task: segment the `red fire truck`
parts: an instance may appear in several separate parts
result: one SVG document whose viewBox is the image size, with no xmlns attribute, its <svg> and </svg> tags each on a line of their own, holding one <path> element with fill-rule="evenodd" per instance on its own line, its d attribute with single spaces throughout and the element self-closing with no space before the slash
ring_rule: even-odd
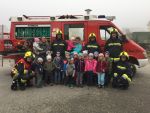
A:
<svg viewBox="0 0 150 113">
<path fill-rule="evenodd" d="M 139 66 L 140 67 L 142 67 L 148 64 L 148 60 L 146 52 L 143 48 L 130 39 L 126 37 L 123 33 L 117 26 L 113 24 L 112 20 L 116 17 L 112 16 L 96 15 L 91 15 L 87 14 L 89 15 L 72 15 L 52 16 L 28 16 L 24 15 L 21 17 L 11 17 L 10 19 L 11 23 L 10 32 L 10 38 L 5 40 L 0 40 L 0 50 L 1 54 L 8 56 L 11 56 L 11 58 L 17 58 L 16 56 L 20 54 L 23 50 L 23 46 L 27 40 L 29 41 L 36 37 L 40 37 L 39 38 L 43 36 L 50 39 L 51 41 L 55 38 L 56 32 L 58 29 L 62 30 L 64 40 L 68 40 L 73 36 L 80 36 L 83 42 L 83 46 L 88 40 L 88 35 L 91 33 L 95 33 L 97 37 L 97 41 L 101 47 L 102 51 L 103 49 L 106 41 L 110 36 L 109 29 L 113 27 L 117 29 L 119 33 L 120 36 L 124 42 L 124 50 L 128 52 L 130 56 L 130 62 Z M 12 57 L 12 53 L 14 56 L 16 57 Z"/>
</svg>

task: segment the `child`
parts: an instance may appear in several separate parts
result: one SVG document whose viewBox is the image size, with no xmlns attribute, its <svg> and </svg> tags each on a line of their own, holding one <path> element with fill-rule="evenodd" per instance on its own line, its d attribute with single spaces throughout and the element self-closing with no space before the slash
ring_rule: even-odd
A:
<svg viewBox="0 0 150 113">
<path fill-rule="evenodd" d="M 65 54 L 65 59 L 68 60 L 71 58 L 70 55 L 70 53 L 66 51 Z"/>
<path fill-rule="evenodd" d="M 74 51 L 73 56 L 74 61 L 78 60 L 78 54 L 79 53 L 75 52 Z"/>
<path fill-rule="evenodd" d="M 105 58 L 103 53 L 100 53 L 98 59 L 97 66 L 96 67 L 96 71 L 98 75 L 98 87 L 101 88 L 103 87 L 104 88 L 105 77 L 106 63 Z"/>
<path fill-rule="evenodd" d="M 33 51 L 35 55 L 39 55 L 40 51 L 44 50 L 40 47 L 39 43 L 40 45 L 40 39 L 38 38 L 34 38 L 33 47 Z"/>
<path fill-rule="evenodd" d="M 71 53 L 77 52 L 79 54 L 81 52 L 82 48 L 82 46 L 80 42 L 81 42 L 81 38 L 80 37 L 76 37 L 75 40 L 75 47 L 73 48 L 73 52 Z"/>
<path fill-rule="evenodd" d="M 61 74 L 63 70 L 63 60 L 61 56 L 60 57 L 60 52 L 56 52 L 56 58 L 55 56 L 53 61 L 56 66 L 55 71 L 55 75 L 54 73 L 55 77 L 54 76 L 55 79 L 55 84 L 60 84 L 61 80 Z"/>
<path fill-rule="evenodd" d="M 94 59 L 97 60 L 98 60 L 99 52 L 95 51 L 94 54 Z"/>
<path fill-rule="evenodd" d="M 96 74 L 96 68 L 97 62 L 94 58 L 94 57 L 93 53 L 89 53 L 89 56 L 87 60 L 85 60 L 85 71 L 87 75 L 87 85 L 89 86 L 93 84 L 93 77 L 95 72 Z"/>
<path fill-rule="evenodd" d="M 47 58 L 47 63 L 46 61 L 44 65 L 45 75 L 44 81 L 45 87 L 47 84 L 51 84 L 49 85 L 53 86 L 54 80 L 53 72 L 55 68 L 55 65 L 52 61 L 51 55 L 50 57 L 49 55 L 45 58 Z"/>
<path fill-rule="evenodd" d="M 62 74 L 63 82 L 66 86 L 67 84 L 66 71 L 66 65 L 67 65 L 69 60 L 70 60 L 71 57 L 69 52 L 66 51 L 65 54 L 65 60 L 64 58 L 63 62 L 64 63 L 63 70 Z"/>
<path fill-rule="evenodd" d="M 112 61 L 110 57 L 109 56 L 109 52 L 106 51 L 105 54 L 105 59 L 106 63 L 107 67 L 106 65 L 105 78 L 105 86 L 108 86 L 110 82 L 111 78 L 112 70 Z"/>
<path fill-rule="evenodd" d="M 68 46 L 67 49 L 68 52 L 72 52 L 73 48 L 75 47 L 74 44 L 75 37 L 71 37 L 71 40 L 68 40 L 66 41 Z"/>
<path fill-rule="evenodd" d="M 85 60 L 88 59 L 88 52 L 89 51 L 85 50 L 81 53 L 83 53 L 83 56 Z"/>
<path fill-rule="evenodd" d="M 36 81 L 36 86 L 37 88 L 41 88 L 43 84 L 42 77 L 43 79 L 43 60 L 40 56 L 37 60 L 37 63 L 35 65 L 35 69 L 36 79 L 35 77 Z"/>
<path fill-rule="evenodd" d="M 83 75 L 85 67 L 85 62 L 84 61 L 83 54 L 81 53 L 79 53 L 79 59 L 75 61 L 75 68 L 77 76 L 76 79 L 76 85 L 80 87 L 83 87 Z"/>
<path fill-rule="evenodd" d="M 66 67 L 66 71 L 67 83 L 69 86 L 69 87 L 73 88 L 74 79 L 75 71 L 74 59 L 72 58 L 68 63 Z"/>
</svg>

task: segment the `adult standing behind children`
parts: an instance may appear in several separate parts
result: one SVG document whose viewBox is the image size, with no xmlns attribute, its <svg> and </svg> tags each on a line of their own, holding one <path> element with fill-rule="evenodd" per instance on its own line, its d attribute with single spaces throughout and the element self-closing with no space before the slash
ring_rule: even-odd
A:
<svg viewBox="0 0 150 113">
<path fill-rule="evenodd" d="M 110 37 L 106 42 L 105 47 L 105 51 L 108 51 L 109 53 L 109 55 L 113 62 L 114 63 L 118 61 L 119 61 L 119 56 L 120 54 L 123 50 L 123 46 L 122 42 L 119 38 L 117 29 L 113 28 L 112 29 L 110 32 Z"/>
<path fill-rule="evenodd" d="M 64 58 L 65 56 L 65 52 L 67 49 L 67 43 L 63 40 L 62 35 L 62 31 L 58 30 L 56 34 L 56 38 L 52 44 L 51 49 L 53 53 L 53 57 L 57 54 L 55 53 L 59 51 L 61 56 Z"/>
<path fill-rule="evenodd" d="M 88 50 L 88 53 L 93 53 L 97 51 L 99 54 L 101 52 L 100 47 L 96 40 L 96 36 L 95 33 L 90 33 L 89 36 L 89 41 L 85 46 L 85 50 Z"/>
</svg>

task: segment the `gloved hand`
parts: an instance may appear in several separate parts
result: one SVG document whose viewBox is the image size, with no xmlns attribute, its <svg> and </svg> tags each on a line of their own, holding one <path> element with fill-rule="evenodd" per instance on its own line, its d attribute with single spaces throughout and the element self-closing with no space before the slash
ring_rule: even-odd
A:
<svg viewBox="0 0 150 113">
<path fill-rule="evenodd" d="M 114 77 L 117 77 L 119 75 L 116 73 L 114 73 Z"/>
</svg>

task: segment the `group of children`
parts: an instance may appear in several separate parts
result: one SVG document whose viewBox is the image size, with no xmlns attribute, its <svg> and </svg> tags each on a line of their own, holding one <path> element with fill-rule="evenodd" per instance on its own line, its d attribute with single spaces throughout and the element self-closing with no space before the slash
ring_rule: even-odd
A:
<svg viewBox="0 0 150 113">
<path fill-rule="evenodd" d="M 60 52 L 57 52 L 55 57 L 52 60 L 52 57 L 48 56 L 46 57 L 46 61 L 44 61 L 41 57 L 37 58 L 37 61 L 35 65 L 34 66 L 34 70 L 36 74 L 36 86 L 39 87 L 45 86 L 49 84 L 51 85 L 58 84 L 64 84 L 70 86 L 68 87 L 72 87 L 76 85 L 78 87 L 83 87 L 83 84 L 87 84 L 89 86 L 93 85 L 97 85 L 100 88 L 104 87 L 105 85 L 107 86 L 110 80 L 111 76 L 111 61 L 109 57 L 109 53 L 107 51 L 105 54 L 96 52 L 87 54 L 89 53 L 86 51 L 84 51 L 81 53 L 74 52 L 72 55 L 70 52 L 66 52 L 65 54 L 65 58 L 61 57 L 61 56 Z"/>
<path fill-rule="evenodd" d="M 33 55 L 26 54 L 27 56 L 31 56 L 35 55 L 34 59 L 35 60 L 31 63 L 26 60 L 29 58 L 24 57 L 25 62 L 28 62 L 24 64 L 31 64 L 31 66 L 29 66 L 33 76 L 34 79 L 35 77 L 35 82 L 33 82 L 36 87 L 41 88 L 42 86 L 62 84 L 66 85 L 72 88 L 72 87 L 76 86 L 79 87 L 83 87 L 83 85 L 87 85 L 89 86 L 96 85 L 100 88 L 103 88 L 104 86 L 108 86 L 109 83 L 111 78 L 112 64 L 112 63 L 109 57 L 109 52 L 105 52 L 104 54 L 97 51 L 89 53 L 88 52 L 88 51 L 83 49 L 82 46 L 80 37 L 76 37 L 76 38 L 72 37 L 71 40 L 68 40 L 67 43 L 68 46 L 64 57 L 61 53 L 61 51 L 56 51 L 56 54 L 52 53 L 50 45 L 47 44 L 44 37 L 41 41 L 38 37 L 34 39 L 33 48 Z M 41 47 L 40 43 L 41 44 L 43 45 Z M 19 76 L 22 74 L 18 75 Z"/>
</svg>

